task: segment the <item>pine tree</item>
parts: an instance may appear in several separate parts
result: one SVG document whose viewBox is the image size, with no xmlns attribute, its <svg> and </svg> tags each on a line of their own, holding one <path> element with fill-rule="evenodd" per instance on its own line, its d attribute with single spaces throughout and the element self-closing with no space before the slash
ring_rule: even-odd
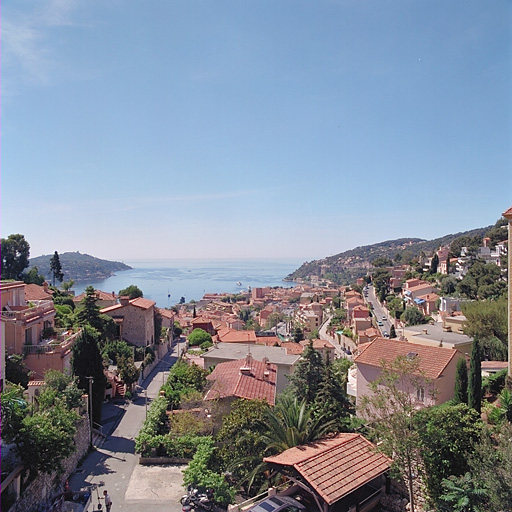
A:
<svg viewBox="0 0 512 512">
<path fill-rule="evenodd" d="M 85 296 L 80 303 L 80 307 L 76 313 L 76 319 L 80 325 L 84 325 L 88 324 L 97 330 L 101 331 L 103 327 L 103 323 L 100 317 L 100 309 L 96 303 L 97 295 L 93 286 L 88 286 L 85 290 Z"/>
<path fill-rule="evenodd" d="M 55 251 L 55 252 L 51 259 L 50 260 L 50 270 L 52 274 L 53 278 L 53 286 L 55 286 L 55 282 L 56 278 L 59 282 L 62 282 L 64 275 L 62 271 L 62 267 L 60 261 L 60 259 L 57 251 Z"/>
<path fill-rule="evenodd" d="M 475 337 L 473 343 L 472 351 L 471 355 L 468 382 L 468 405 L 479 413 L 481 410 L 481 397 L 482 393 L 481 388 L 482 384 L 481 367 L 481 354 L 479 341 L 477 337 Z"/>
<path fill-rule="evenodd" d="M 454 399 L 456 403 L 468 404 L 468 373 L 466 361 L 464 358 L 460 358 L 457 362 Z"/>
</svg>

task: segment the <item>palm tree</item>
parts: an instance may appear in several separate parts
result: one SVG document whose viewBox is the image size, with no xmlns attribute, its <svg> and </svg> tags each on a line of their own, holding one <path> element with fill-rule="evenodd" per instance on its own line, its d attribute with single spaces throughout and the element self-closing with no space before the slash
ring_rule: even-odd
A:
<svg viewBox="0 0 512 512">
<path fill-rule="evenodd" d="M 320 439 L 337 430 L 336 421 L 330 419 L 324 414 L 315 415 L 313 407 L 304 400 L 300 401 L 290 394 L 284 393 L 279 396 L 274 409 L 268 409 L 260 423 L 263 432 L 258 439 L 264 446 L 262 453 L 239 460 L 233 461 L 232 467 L 238 467 L 242 465 L 253 468 L 242 483 L 246 483 L 248 493 L 256 482 L 260 485 L 256 492 L 261 492 L 270 484 L 273 479 L 268 466 L 263 460 L 264 456 L 275 455 L 293 447 L 313 442 Z M 262 478 L 264 474 L 266 479 Z"/>
<path fill-rule="evenodd" d="M 266 445 L 265 454 L 272 454 L 279 453 L 293 447 L 309 443 L 317 440 L 336 430 L 336 422 L 333 420 L 327 420 L 327 416 L 323 414 L 315 417 L 313 413 L 313 408 L 307 405 L 305 400 L 299 402 L 297 398 L 287 394 L 283 394 L 279 398 L 274 409 L 268 409 L 264 420 L 268 427 L 267 432 L 261 437 Z"/>
</svg>

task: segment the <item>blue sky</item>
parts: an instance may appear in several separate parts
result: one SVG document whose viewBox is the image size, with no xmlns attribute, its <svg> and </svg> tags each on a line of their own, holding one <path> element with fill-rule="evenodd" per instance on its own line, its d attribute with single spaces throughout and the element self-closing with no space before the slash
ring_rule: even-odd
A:
<svg viewBox="0 0 512 512">
<path fill-rule="evenodd" d="M 512 203 L 512 3 L 508 1 L 269 0 L 197 1 L 20 0 L 2 3 L 1 38 L 1 236 L 22 232 L 31 245 L 31 256 L 76 250 L 108 259 L 219 257 L 294 257 L 317 259 L 362 245 L 408 236 L 428 239 L 494 223 Z"/>
</svg>

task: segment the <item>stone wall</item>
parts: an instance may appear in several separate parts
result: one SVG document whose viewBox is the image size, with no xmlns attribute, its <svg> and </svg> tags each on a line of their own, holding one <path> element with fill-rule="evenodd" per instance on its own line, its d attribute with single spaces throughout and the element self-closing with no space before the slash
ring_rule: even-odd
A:
<svg viewBox="0 0 512 512">
<path fill-rule="evenodd" d="M 88 452 L 90 441 L 90 424 L 88 416 L 84 415 L 77 423 L 77 430 L 74 438 L 76 449 L 74 453 L 63 461 L 64 472 L 59 475 L 55 472 L 49 473 L 39 473 L 34 480 L 31 481 L 26 488 L 22 490 L 21 496 L 9 510 L 9 512 L 34 512 L 46 503 L 50 503 L 56 495 L 62 492 L 66 481 L 76 468 L 79 462 Z"/>
</svg>

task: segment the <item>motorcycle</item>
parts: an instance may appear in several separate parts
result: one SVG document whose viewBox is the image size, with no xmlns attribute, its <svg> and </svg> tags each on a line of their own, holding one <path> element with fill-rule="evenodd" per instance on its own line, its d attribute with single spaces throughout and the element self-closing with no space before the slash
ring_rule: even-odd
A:
<svg viewBox="0 0 512 512">
<path fill-rule="evenodd" d="M 182 512 L 194 512 L 200 509 L 209 512 L 213 511 L 214 505 L 214 489 L 208 488 L 204 493 L 200 493 L 198 489 L 188 485 L 187 490 L 187 494 L 182 496 L 180 502 L 182 505 Z"/>
</svg>

